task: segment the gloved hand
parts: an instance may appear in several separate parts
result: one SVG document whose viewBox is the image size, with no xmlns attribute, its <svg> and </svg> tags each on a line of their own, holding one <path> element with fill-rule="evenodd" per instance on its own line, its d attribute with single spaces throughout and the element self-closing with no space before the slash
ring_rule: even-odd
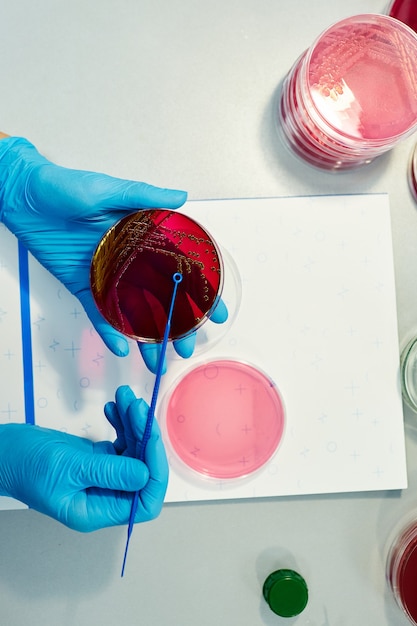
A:
<svg viewBox="0 0 417 626">
<path fill-rule="evenodd" d="M 187 200 L 186 192 L 155 187 L 143 183 L 114 178 L 103 174 L 69 169 L 55 165 L 42 156 L 32 144 L 23 138 L 9 137 L 0 141 L 0 218 L 38 260 L 45 267 L 67 287 L 71 293 L 78 297 L 93 325 L 109 349 L 118 356 L 126 356 L 130 350 L 127 339 L 106 322 L 96 307 L 90 289 L 89 278 L 91 259 L 99 240 L 110 227 L 125 215 L 139 208 L 178 208 Z M 155 372 L 159 352 L 157 345 L 139 345 L 147 367 Z M 194 347 L 194 337 L 190 336 L 173 344 L 180 356 L 189 357 Z M 221 322 L 228 318 L 224 304 L 211 319 Z"/>
<path fill-rule="evenodd" d="M 145 449 L 145 463 L 133 458 L 144 431 L 148 410 L 148 406 L 144 400 L 136 399 L 130 387 L 120 387 L 116 392 L 116 401 L 105 405 L 105 414 L 116 429 L 117 439 L 113 444 L 106 441 L 95 443 L 83 438 L 52 430 L 24 424 L 6 424 L 0 426 L 0 494 L 13 497 L 25 503 L 30 507 L 55 519 L 75 530 L 87 532 L 110 526 L 128 523 L 134 491 L 140 491 L 139 504 L 135 522 L 149 521 L 160 514 L 167 486 L 168 476 L 168 464 L 158 425 L 154 420 L 151 436 Z"/>
</svg>

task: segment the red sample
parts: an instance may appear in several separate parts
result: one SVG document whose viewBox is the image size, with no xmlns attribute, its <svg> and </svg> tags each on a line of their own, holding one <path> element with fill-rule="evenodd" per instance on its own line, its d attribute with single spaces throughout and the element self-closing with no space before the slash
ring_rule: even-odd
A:
<svg viewBox="0 0 417 626">
<path fill-rule="evenodd" d="M 91 264 L 91 289 L 98 308 L 109 323 L 123 334 L 143 342 L 161 342 L 164 334 L 173 288 L 172 274 L 179 272 L 184 277 L 178 287 L 169 336 L 171 340 L 186 336 L 200 326 L 215 308 L 219 300 L 223 284 L 223 262 L 217 245 L 205 229 L 191 218 L 176 211 L 162 209 L 140 210 L 123 218 L 106 233 L 98 245 Z"/>
</svg>

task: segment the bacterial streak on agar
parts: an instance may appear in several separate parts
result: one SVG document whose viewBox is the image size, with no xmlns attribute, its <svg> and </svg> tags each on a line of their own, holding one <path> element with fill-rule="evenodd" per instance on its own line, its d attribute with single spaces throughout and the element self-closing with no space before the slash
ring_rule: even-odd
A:
<svg viewBox="0 0 417 626">
<path fill-rule="evenodd" d="M 206 321 L 219 302 L 223 286 L 223 261 L 217 245 L 207 232 L 194 220 L 178 212 L 162 209 L 142 210 L 124 217 L 107 232 L 97 247 L 91 266 L 91 288 L 98 308 L 109 323 L 128 337 L 143 342 L 162 342 L 171 292 L 169 277 L 177 272 L 182 274 L 183 279 L 172 320 L 169 340 L 176 340 L 193 332 Z M 204 253 L 207 249 L 208 257 Z"/>
</svg>

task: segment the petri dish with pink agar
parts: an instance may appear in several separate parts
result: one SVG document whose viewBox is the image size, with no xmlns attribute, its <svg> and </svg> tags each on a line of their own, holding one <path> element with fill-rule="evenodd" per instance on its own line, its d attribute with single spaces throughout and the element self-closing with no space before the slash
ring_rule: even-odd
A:
<svg viewBox="0 0 417 626">
<path fill-rule="evenodd" d="M 404 23 L 388 15 L 366 14 L 349 17 L 336 23 L 322 33 L 310 47 L 297 60 L 284 79 L 280 95 L 276 120 L 286 144 L 299 156 L 311 164 L 329 170 L 351 169 L 368 163 L 393 147 L 417 130 L 417 67 L 414 61 L 417 56 L 417 34 Z"/>
<path fill-rule="evenodd" d="M 163 425 L 170 448 L 184 469 L 192 470 L 193 474 L 209 479 L 224 480 L 244 478 L 262 468 L 276 452 L 284 434 L 285 418 L 284 404 L 275 383 L 262 371 L 250 364 L 232 359 L 219 359 L 205 362 L 187 371 L 173 386 L 164 403 L 163 416 Z"/>
<path fill-rule="evenodd" d="M 207 231 L 193 219 L 179 212 L 166 209 L 147 209 L 127 215 L 107 231 L 99 243 L 92 259 L 90 275 L 91 290 L 98 309 L 110 324 L 125 335 L 138 341 L 150 343 L 162 342 L 166 325 L 172 291 L 172 276 L 179 271 L 183 278 L 177 289 L 176 300 L 170 327 L 169 340 L 182 338 L 199 328 L 210 316 L 219 302 L 223 286 L 223 260 L 219 247 Z"/>
<path fill-rule="evenodd" d="M 415 518 L 410 520 L 398 531 L 389 548 L 386 564 L 386 575 L 389 586 L 398 605 L 409 619 L 412 624 L 417 625 L 417 596 L 416 592 L 417 568 L 417 519 Z"/>
</svg>

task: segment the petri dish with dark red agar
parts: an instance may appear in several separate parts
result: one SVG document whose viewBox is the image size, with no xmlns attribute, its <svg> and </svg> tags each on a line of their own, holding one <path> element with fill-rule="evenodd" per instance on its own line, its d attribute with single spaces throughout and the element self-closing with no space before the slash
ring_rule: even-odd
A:
<svg viewBox="0 0 417 626">
<path fill-rule="evenodd" d="M 392 543 L 388 554 L 386 568 L 387 580 L 396 601 L 398 605 L 407 616 L 412 624 L 417 625 L 417 596 L 416 591 L 417 569 L 417 521 L 415 518 L 413 521 L 409 521 L 398 533 L 395 539 Z"/>
<path fill-rule="evenodd" d="M 182 274 L 182 280 L 178 287 L 168 340 L 175 340 L 187 336 L 201 326 L 215 309 L 222 294 L 223 282 L 223 260 L 219 247 L 207 231 L 195 220 L 179 212 L 166 209 L 146 209 L 125 216 L 106 232 L 97 247 L 92 259 L 90 275 L 91 290 L 97 307 L 108 322 L 126 336 L 145 343 L 157 343 L 163 340 L 173 288 L 173 275 L 178 272 Z"/>
<path fill-rule="evenodd" d="M 175 383 L 165 399 L 162 420 L 168 444 L 183 469 L 192 470 L 193 474 L 207 479 L 226 480 L 247 477 L 263 467 L 276 452 L 283 436 L 285 424 L 285 413 L 283 401 L 275 383 L 261 370 L 248 363 L 231 359 L 218 359 L 205 362 L 189 370 Z"/>
<path fill-rule="evenodd" d="M 417 32 L 417 6 L 415 0 L 392 0 L 386 10 L 387 14 L 403 22 L 409 26 L 415 31 Z"/>
</svg>

